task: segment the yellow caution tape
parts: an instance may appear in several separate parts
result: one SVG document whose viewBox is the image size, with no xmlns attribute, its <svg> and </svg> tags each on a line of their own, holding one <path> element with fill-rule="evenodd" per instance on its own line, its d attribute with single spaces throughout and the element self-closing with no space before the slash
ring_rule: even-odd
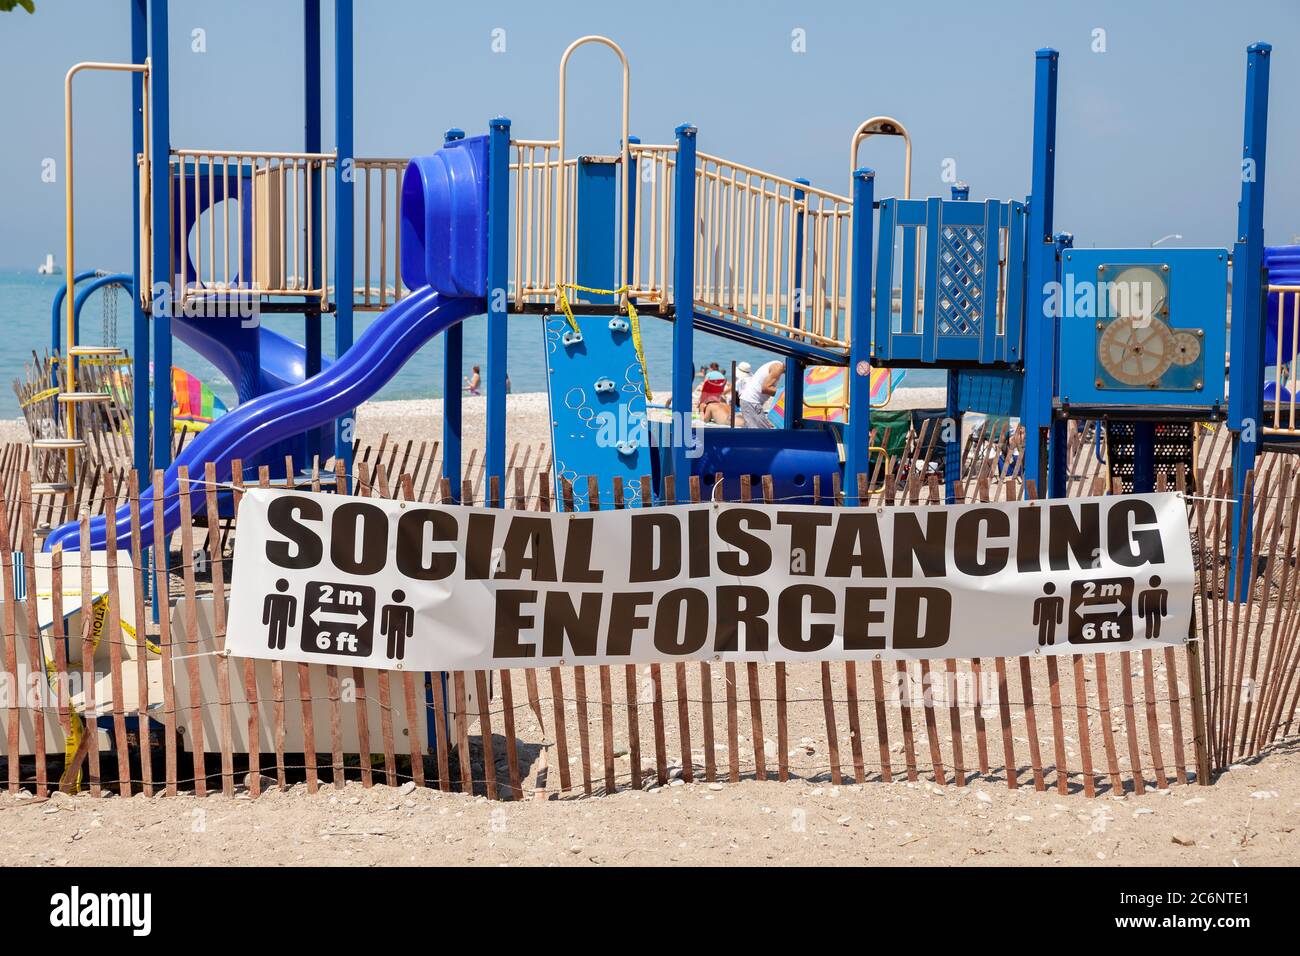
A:
<svg viewBox="0 0 1300 956">
<path fill-rule="evenodd" d="M 92 657 L 97 650 L 104 633 L 108 607 L 108 595 L 104 594 L 96 598 L 92 604 L 92 625 L 91 629 Z M 84 722 L 75 711 L 69 709 L 69 731 L 65 744 L 65 761 L 71 762 L 78 749 L 85 730 Z M 47 681 L 57 700 L 59 695 L 57 664 L 46 656 L 45 665 Z M 119 621 L 121 630 L 138 643 L 138 633 L 134 626 L 124 621 Z M 81 789 L 82 772 L 79 768 L 76 779 L 70 784 L 73 793 Z M 161 654 L 161 647 L 146 639 L 145 644 L 150 651 L 156 654 Z M 38 596 L 49 596 L 48 591 Z"/>
<path fill-rule="evenodd" d="M 83 365 L 120 367 L 133 366 L 134 360 L 128 356 L 115 356 L 95 358 L 96 357 L 76 357 L 78 364 Z M 62 361 L 57 355 L 49 358 L 49 365 L 56 366 Z"/>
<path fill-rule="evenodd" d="M 89 366 L 100 366 L 117 367 L 132 366 L 134 363 L 130 357 L 122 356 L 110 356 L 112 357 L 94 358 L 84 357 L 79 359 L 79 364 Z"/>
<path fill-rule="evenodd" d="M 617 289 L 605 289 L 588 287 L 572 283 L 561 283 L 557 288 L 557 301 L 569 324 L 575 332 L 581 333 L 564 289 L 598 294 L 620 296 L 625 298 L 634 346 L 643 377 L 645 395 L 648 402 L 653 400 L 648 374 L 648 368 L 640 332 L 639 318 L 633 302 L 628 293 L 630 288 L 626 284 Z"/>
<path fill-rule="evenodd" d="M 36 393 L 20 403 L 20 407 L 25 409 L 36 403 L 58 395 L 61 390 L 57 387 L 51 387 Z"/>
</svg>

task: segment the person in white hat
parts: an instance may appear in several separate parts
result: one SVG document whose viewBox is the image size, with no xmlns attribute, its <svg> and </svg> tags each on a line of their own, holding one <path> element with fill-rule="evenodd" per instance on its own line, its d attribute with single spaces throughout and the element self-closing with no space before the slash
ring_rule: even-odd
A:
<svg viewBox="0 0 1300 956">
<path fill-rule="evenodd" d="M 738 392 L 752 373 L 752 367 L 748 361 L 742 361 L 735 366 L 735 388 Z"/>
<path fill-rule="evenodd" d="M 734 371 L 734 379 L 730 398 L 733 409 L 733 418 L 740 418 L 743 425 L 743 413 L 740 409 L 739 398 L 740 390 L 752 374 L 752 365 L 747 361 L 742 361 L 733 365 Z"/>
</svg>

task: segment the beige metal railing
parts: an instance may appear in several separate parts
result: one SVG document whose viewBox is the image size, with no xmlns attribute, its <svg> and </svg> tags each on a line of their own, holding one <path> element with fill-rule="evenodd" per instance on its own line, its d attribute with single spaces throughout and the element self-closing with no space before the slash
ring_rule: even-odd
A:
<svg viewBox="0 0 1300 956">
<path fill-rule="evenodd" d="M 631 196 L 633 219 L 631 232 L 633 245 L 629 294 L 641 305 L 668 306 L 672 301 L 673 247 L 672 243 L 674 178 L 676 171 L 676 145 L 633 144 L 630 153 L 634 168 Z"/>
<path fill-rule="evenodd" d="M 323 308 L 336 291 L 329 285 L 334 248 L 329 226 L 335 207 L 335 157 L 331 154 L 185 148 L 173 150 L 172 216 L 184 240 L 186 273 L 178 303 L 182 309 L 255 296 L 315 297 Z M 408 160 L 399 158 L 359 158 L 354 161 L 354 309 L 381 311 L 407 294 L 401 275 L 400 185 Z M 145 308 L 149 307 L 154 284 L 147 190 L 142 189 L 142 270 Z M 171 276 L 180 276 L 182 265 L 172 253 Z M 313 182 L 319 182 L 320 205 L 312 204 Z M 141 177 L 147 176 L 147 168 L 140 156 Z M 216 204 L 205 200 L 210 194 L 218 197 Z M 175 208 L 177 196 L 186 200 Z"/>
<path fill-rule="evenodd" d="M 182 308 L 191 308 L 201 302 L 250 294 L 305 296 L 327 302 L 328 278 L 327 242 L 333 159 L 331 154 L 175 149 L 172 155 L 173 179 L 180 181 L 172 196 L 181 200 L 173 215 L 186 252 L 181 263 L 172 252 L 171 274 L 183 278 L 179 299 Z M 311 199 L 313 181 L 319 182 L 320 208 L 317 212 Z M 203 199 L 220 194 L 223 198 L 214 203 Z"/>
<path fill-rule="evenodd" d="M 1265 434 L 1295 436 L 1300 435 L 1300 428 L 1297 424 L 1297 377 L 1300 372 L 1300 285 L 1269 285 L 1266 294 L 1277 294 L 1277 343 L 1273 363 L 1277 369 L 1273 398 L 1265 402 L 1265 424 L 1262 430 Z M 1283 344 L 1289 326 L 1291 347 L 1289 354 L 1284 354 Z"/>
<path fill-rule="evenodd" d="M 408 291 L 403 287 L 400 262 L 401 246 L 401 199 L 402 177 L 409 160 L 392 158 L 355 159 L 354 168 L 354 197 L 356 204 L 355 237 L 354 262 L 360 271 L 360 278 L 354 290 L 354 307 L 358 310 L 382 310 L 403 297 Z"/>
<path fill-rule="evenodd" d="M 846 197 L 699 152 L 696 174 L 696 231 L 695 306 L 699 310 L 765 331 L 832 348 L 846 348 L 848 341 L 848 283 L 852 202 Z"/>
<path fill-rule="evenodd" d="M 512 142 L 511 174 L 513 199 L 511 297 L 518 309 L 529 303 L 554 301 L 557 282 L 574 282 L 572 271 L 559 272 L 559 259 L 563 258 L 571 269 L 576 260 L 576 230 L 571 225 L 576 222 L 577 158 L 560 163 L 559 141 L 519 140 Z M 558 217 L 555 206 L 562 198 L 568 207 L 567 216 Z M 558 255 L 556 237 L 564 228 L 563 255 Z"/>
</svg>

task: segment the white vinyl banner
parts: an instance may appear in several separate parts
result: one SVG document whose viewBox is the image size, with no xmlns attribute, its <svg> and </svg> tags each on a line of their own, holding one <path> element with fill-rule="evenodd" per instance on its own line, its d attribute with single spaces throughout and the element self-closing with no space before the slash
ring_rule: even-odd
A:
<svg viewBox="0 0 1300 956">
<path fill-rule="evenodd" d="M 254 488 L 240 504 L 227 647 L 242 656 L 423 671 L 691 660 L 772 661 L 972 658 L 1123 650 L 1185 641 L 1192 613 L 1193 567 L 1185 501 L 1176 493 L 937 507 L 807 507 L 717 503 L 630 510 L 563 514 L 445 506 Z"/>
</svg>

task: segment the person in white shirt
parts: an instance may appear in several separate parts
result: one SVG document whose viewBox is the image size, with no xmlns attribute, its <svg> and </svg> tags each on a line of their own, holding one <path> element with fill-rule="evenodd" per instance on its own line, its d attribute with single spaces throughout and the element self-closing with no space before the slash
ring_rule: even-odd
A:
<svg viewBox="0 0 1300 956">
<path fill-rule="evenodd" d="M 785 363 L 781 360 L 772 360 L 762 365 L 739 386 L 739 403 L 746 427 L 771 429 L 775 427 L 768 417 L 763 406 L 768 399 L 775 396 L 780 381 L 785 372 Z"/>
</svg>

